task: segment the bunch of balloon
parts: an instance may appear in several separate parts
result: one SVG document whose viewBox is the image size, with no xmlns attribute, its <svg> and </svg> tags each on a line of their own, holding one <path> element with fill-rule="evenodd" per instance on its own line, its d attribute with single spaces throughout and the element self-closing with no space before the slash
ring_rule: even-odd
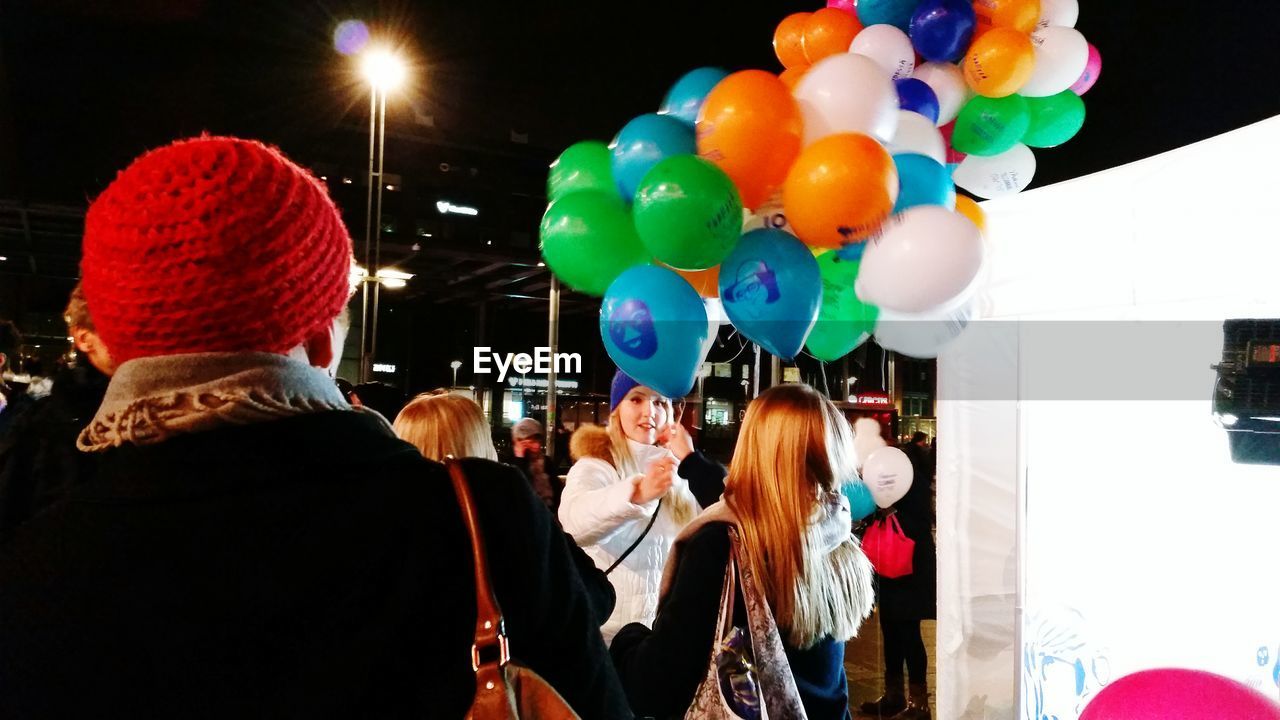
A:
<svg viewBox="0 0 1280 720">
<path fill-rule="evenodd" d="M 591 140 L 570 146 L 551 166 L 540 242 L 547 267 L 572 289 L 604 298 L 600 332 L 612 358 L 637 380 L 674 395 L 689 390 L 718 324 L 727 318 L 743 336 L 788 360 L 803 350 L 824 361 L 838 359 L 874 335 L 883 346 L 917 356 L 933 357 L 958 335 L 975 313 L 977 290 L 985 263 L 984 214 L 970 197 L 991 198 L 1024 190 L 1033 179 L 1036 149 L 1061 145 L 1081 130 L 1085 115 L 1082 96 L 1097 81 L 1101 55 L 1075 28 L 1079 0 L 828 0 L 826 7 L 785 16 L 774 30 L 773 47 L 783 71 L 698 68 L 676 80 L 657 110 L 626 122 L 610 144 Z"/>
</svg>

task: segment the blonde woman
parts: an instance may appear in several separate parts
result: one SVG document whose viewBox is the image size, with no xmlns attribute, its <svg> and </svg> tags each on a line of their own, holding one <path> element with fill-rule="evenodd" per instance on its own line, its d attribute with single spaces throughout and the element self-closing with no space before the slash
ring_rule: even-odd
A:
<svg viewBox="0 0 1280 720">
<path fill-rule="evenodd" d="M 651 623 L 656 613 L 664 564 L 675 537 L 703 508 L 717 501 L 723 491 L 724 469 L 693 450 L 687 432 L 675 422 L 671 401 L 619 371 L 613 379 L 610 396 L 611 412 L 607 429 L 591 426 L 578 429 L 571 441 L 571 455 L 577 460 L 570 470 L 558 513 L 563 527 L 593 559 L 597 567 L 608 572 L 617 594 L 617 607 L 601 628 L 607 644 L 621 627 L 631 622 Z"/>
<path fill-rule="evenodd" d="M 871 566 L 852 533 L 848 504 L 840 493 L 843 484 L 856 476 L 852 432 L 833 404 L 806 385 L 783 385 L 764 392 L 748 409 L 728 476 L 723 502 L 712 507 L 680 536 L 671 558 L 670 578 L 652 629 L 635 623 L 620 630 L 610 650 L 636 716 L 683 716 L 706 673 L 714 638 L 724 571 L 730 555 L 729 525 L 736 525 L 765 597 L 776 620 L 806 716 L 812 720 L 839 720 L 848 715 L 848 690 L 843 664 L 844 646 L 870 612 L 873 599 Z M 745 623 L 744 604 L 739 590 L 734 624 Z"/>
<path fill-rule="evenodd" d="M 428 459 L 441 462 L 448 456 L 497 460 L 497 455 L 482 408 L 472 400 L 464 396 L 437 391 L 418 395 L 397 416 L 393 426 L 397 436 L 413 445 Z M 572 540 L 562 532 L 586 590 L 596 622 L 603 623 L 614 610 L 616 595 L 608 578 Z"/>
</svg>

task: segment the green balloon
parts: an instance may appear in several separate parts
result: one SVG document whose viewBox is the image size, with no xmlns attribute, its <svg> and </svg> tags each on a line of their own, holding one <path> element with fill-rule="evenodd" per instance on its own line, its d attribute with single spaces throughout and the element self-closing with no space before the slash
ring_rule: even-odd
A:
<svg viewBox="0 0 1280 720">
<path fill-rule="evenodd" d="M 973 97 L 962 109 L 957 117 L 952 138 L 952 147 L 962 153 L 979 156 L 993 156 L 1009 150 L 1021 140 L 1030 122 L 1026 99 L 1016 94 L 1001 98 Z"/>
<path fill-rule="evenodd" d="M 672 267 L 683 270 L 699 270 L 716 266 L 732 251 L 742 233 L 743 207 L 738 191 L 726 174 L 712 163 L 696 156 L 687 154 L 668 157 L 657 164 L 644 177 L 636 193 L 633 211 L 637 233 L 653 257 Z"/>
<path fill-rule="evenodd" d="M 1069 90 L 1047 97 L 1027 98 L 1030 120 L 1029 127 L 1021 141 L 1028 146 L 1038 148 L 1051 148 L 1066 142 L 1076 135 L 1083 126 L 1086 112 L 1083 99 Z"/>
<path fill-rule="evenodd" d="M 583 141 L 570 146 L 550 166 L 547 184 L 548 201 L 552 202 L 570 193 L 585 190 L 596 190 L 616 193 L 616 186 L 611 169 L 611 156 L 607 146 L 602 141 Z"/>
<path fill-rule="evenodd" d="M 860 264 L 856 261 L 842 260 L 835 251 L 822 254 L 817 259 L 822 277 L 823 293 L 818 319 L 806 341 L 806 347 L 810 354 L 823 361 L 834 361 L 844 356 L 867 340 L 873 332 L 879 312 L 877 307 L 863 303 L 855 296 L 854 283 L 859 271 Z"/>
<path fill-rule="evenodd" d="M 605 192 L 589 190 L 569 194 L 551 204 L 544 215 L 540 228 L 541 249 L 546 263 L 559 279 L 574 289 L 593 296 L 603 296 L 614 279 L 629 267 L 649 263 L 649 256 L 635 231 L 630 212 L 615 191 Z"/>
</svg>

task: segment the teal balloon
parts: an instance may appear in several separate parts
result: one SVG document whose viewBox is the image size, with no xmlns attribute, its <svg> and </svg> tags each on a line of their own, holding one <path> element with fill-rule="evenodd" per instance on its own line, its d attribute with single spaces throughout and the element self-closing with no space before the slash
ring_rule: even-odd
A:
<svg viewBox="0 0 1280 720">
<path fill-rule="evenodd" d="M 627 202 L 631 202 L 645 175 L 665 158 L 683 154 L 694 155 L 697 151 L 694 129 L 677 118 L 655 114 L 647 114 L 635 118 L 626 124 L 610 144 L 611 156 L 611 170 L 621 197 Z"/>
<path fill-rule="evenodd" d="M 938 205 L 954 210 L 955 206 L 955 187 L 947 168 L 932 158 L 924 155 L 909 153 L 892 156 L 898 172 L 900 190 L 893 212 L 900 213 L 912 207 L 924 205 Z"/>
<path fill-rule="evenodd" d="M 806 342 L 807 351 L 820 360 L 828 362 L 838 360 L 866 341 L 873 333 L 879 313 L 878 308 L 860 301 L 855 294 L 854 285 L 861 265 L 856 261 L 844 259 L 837 250 L 821 254 L 816 260 L 820 271 L 822 286 L 822 301 L 817 321 Z"/>
<path fill-rule="evenodd" d="M 919 0 L 858 0 L 856 7 L 856 14 L 863 25 L 886 24 L 894 25 L 905 32 L 909 31 L 912 17 Z"/>
<path fill-rule="evenodd" d="M 791 360 L 799 353 L 817 318 L 822 298 L 821 274 L 816 260 L 806 245 L 790 234 L 777 229 L 757 229 L 743 235 L 732 252 L 721 264 L 719 278 L 720 297 L 726 314 L 735 327 L 747 338 L 783 360 Z"/>
<path fill-rule="evenodd" d="M 742 203 L 737 189 L 725 172 L 709 161 L 693 155 L 677 155 L 663 160 L 646 175 L 636 194 L 633 213 L 637 232 L 652 256 L 664 264 L 683 270 L 702 270 L 720 264 L 738 242 L 743 224 Z"/>
<path fill-rule="evenodd" d="M 695 126 L 699 112 L 707 96 L 716 85 L 728 75 L 727 71 L 712 67 L 703 67 L 691 71 L 680 78 L 669 90 L 660 107 L 659 114 L 674 117 L 684 122 L 691 127 Z"/>
<path fill-rule="evenodd" d="M 1030 124 L 1027 100 L 1017 94 L 995 99 L 978 95 L 969 100 L 957 116 L 951 139 L 952 147 L 959 152 L 980 156 L 994 156 L 1011 149 L 1022 139 Z"/>
<path fill-rule="evenodd" d="M 681 398 L 690 392 L 710 344 L 710 326 L 703 300 L 693 288 L 674 271 L 660 266 L 645 265 L 631 268 L 619 275 L 608 288 L 601 306 L 600 333 L 608 355 L 622 371 L 638 382 L 670 398 Z"/>
<path fill-rule="evenodd" d="M 1072 91 L 1068 90 L 1048 97 L 1026 98 L 1030 119 L 1029 126 L 1021 141 L 1030 147 L 1041 148 L 1050 148 L 1063 144 L 1075 136 L 1083 126 L 1086 114 L 1084 100 Z"/>
<path fill-rule="evenodd" d="M 856 522 L 869 516 L 876 511 L 877 507 L 870 490 L 862 480 L 856 479 L 847 483 L 841 488 L 844 496 L 849 502 L 852 519 Z"/>
<path fill-rule="evenodd" d="M 611 155 L 609 149 L 602 141 L 583 141 L 568 147 L 550 166 L 547 184 L 548 200 L 552 202 L 570 193 L 585 190 L 593 190 L 616 193 L 617 189 L 611 170 Z"/>
<path fill-rule="evenodd" d="M 564 283 L 574 289 L 593 296 L 602 296 L 612 281 L 628 268 L 650 262 L 650 257 L 635 231 L 630 211 L 611 187 L 607 191 L 585 190 L 568 194 L 549 205 L 540 226 L 540 239 L 543 256 L 550 270 Z"/>
</svg>

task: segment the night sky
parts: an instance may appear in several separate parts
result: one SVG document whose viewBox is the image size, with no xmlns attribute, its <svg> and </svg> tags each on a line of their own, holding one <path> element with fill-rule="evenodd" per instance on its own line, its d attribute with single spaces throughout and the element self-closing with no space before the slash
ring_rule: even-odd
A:
<svg viewBox="0 0 1280 720">
<path fill-rule="evenodd" d="M 760 3 L 651 0 L 643 3 L 348 2 L 216 0 L 6 0 L 0 23 L 0 198 L 81 203 L 101 190 L 115 172 L 142 150 L 201 131 L 255 136 L 302 155 L 335 126 L 360 122 L 367 111 L 351 61 L 334 52 L 331 32 L 338 21 L 355 16 L 368 21 L 376 35 L 393 38 L 417 63 L 409 96 L 393 100 L 434 116 L 442 133 L 480 141 L 507 142 L 509 130 L 524 132 L 549 157 L 578 138 L 609 139 L 631 116 L 655 110 L 667 86 L 686 70 L 703 65 L 780 70 L 770 45 L 774 26 L 789 12 L 816 9 L 816 2 Z M 1273 87 L 1280 2 L 1189 3 L 1149 0 L 1083 1 L 1078 28 L 1102 50 L 1102 79 L 1086 97 L 1089 116 L 1082 133 L 1062 148 L 1037 152 L 1040 167 L 1033 187 L 1087 174 L 1203 139 L 1280 113 L 1280 93 Z"/>
</svg>

